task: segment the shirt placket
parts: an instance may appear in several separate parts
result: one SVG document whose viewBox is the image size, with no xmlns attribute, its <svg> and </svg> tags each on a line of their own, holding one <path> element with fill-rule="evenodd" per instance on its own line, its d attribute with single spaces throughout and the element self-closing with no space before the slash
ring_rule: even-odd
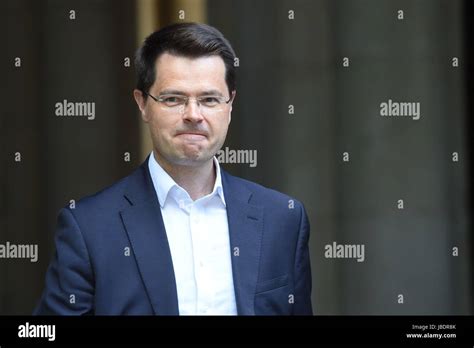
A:
<svg viewBox="0 0 474 348">
<path fill-rule="evenodd" d="M 207 314 L 211 309 L 213 294 L 212 287 L 211 270 L 207 256 L 209 252 L 209 244 L 210 242 L 207 235 L 208 233 L 205 225 L 203 208 L 200 204 L 194 203 L 190 212 L 190 219 L 191 233 L 193 242 L 194 254 L 194 261 L 196 281 L 197 291 L 197 314 Z"/>
</svg>

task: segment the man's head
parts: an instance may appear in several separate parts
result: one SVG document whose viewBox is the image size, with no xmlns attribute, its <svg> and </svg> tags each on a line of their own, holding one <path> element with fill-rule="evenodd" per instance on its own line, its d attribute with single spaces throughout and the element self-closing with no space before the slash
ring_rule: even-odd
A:
<svg viewBox="0 0 474 348">
<path fill-rule="evenodd" d="M 229 43 L 217 29 L 203 24 L 183 23 L 169 26 L 151 34 L 137 52 L 135 61 L 138 77 L 137 89 L 133 92 L 144 121 L 149 125 L 155 152 L 159 159 L 173 165 L 198 166 L 210 160 L 224 143 L 231 116 L 232 104 L 235 93 L 235 73 L 234 60 L 235 54 Z"/>
</svg>

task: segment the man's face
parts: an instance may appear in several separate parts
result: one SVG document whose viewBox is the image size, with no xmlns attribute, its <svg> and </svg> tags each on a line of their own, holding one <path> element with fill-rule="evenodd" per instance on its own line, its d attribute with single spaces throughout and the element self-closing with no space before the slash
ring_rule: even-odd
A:
<svg viewBox="0 0 474 348">
<path fill-rule="evenodd" d="M 142 113 L 142 118 L 149 126 L 155 151 L 159 158 L 175 165 L 199 166 L 210 160 L 223 145 L 231 118 L 232 103 L 223 103 L 216 107 L 208 108 L 203 105 L 199 106 L 195 98 L 210 96 L 220 96 L 227 101 L 230 97 L 225 79 L 225 66 L 221 57 L 217 56 L 190 58 L 163 53 L 156 61 L 156 81 L 150 89 L 149 94 L 156 97 L 167 95 L 182 95 L 191 98 L 186 105 L 170 107 L 163 103 L 157 102 L 149 96 L 145 102 L 139 91 L 135 91 L 135 97 Z"/>
</svg>

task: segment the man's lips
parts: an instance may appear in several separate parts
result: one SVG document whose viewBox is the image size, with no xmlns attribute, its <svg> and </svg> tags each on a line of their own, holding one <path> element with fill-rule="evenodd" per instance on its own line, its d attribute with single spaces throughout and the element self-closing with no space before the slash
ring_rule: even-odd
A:
<svg viewBox="0 0 474 348">
<path fill-rule="evenodd" d="M 207 136 L 205 133 L 195 132 L 181 132 L 176 135 L 177 136 L 191 140 L 201 140 L 207 138 Z"/>
</svg>

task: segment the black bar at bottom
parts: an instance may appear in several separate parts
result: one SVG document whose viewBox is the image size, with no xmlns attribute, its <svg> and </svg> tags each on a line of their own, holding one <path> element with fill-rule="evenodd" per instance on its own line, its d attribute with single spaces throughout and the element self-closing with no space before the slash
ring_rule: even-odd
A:
<svg viewBox="0 0 474 348">
<path fill-rule="evenodd" d="M 109 316 L 83 317 L 56 317 L 0 316 L 0 348 L 27 345 L 37 345 L 44 346 L 60 344 L 129 344 L 138 345 L 154 343 L 182 343 L 186 344 L 213 343 L 300 344 L 304 343 L 325 344 L 399 344 L 431 347 L 441 345 L 447 347 L 459 346 L 474 347 L 474 317 L 470 316 L 325 316 L 303 317 L 160 317 L 138 316 L 115 317 Z"/>
</svg>

